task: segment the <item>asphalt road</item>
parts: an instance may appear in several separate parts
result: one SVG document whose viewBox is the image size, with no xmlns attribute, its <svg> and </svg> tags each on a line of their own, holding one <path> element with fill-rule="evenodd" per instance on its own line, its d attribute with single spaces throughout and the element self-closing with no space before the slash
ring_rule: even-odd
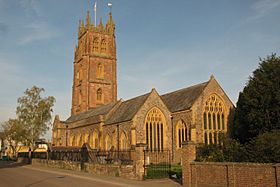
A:
<svg viewBox="0 0 280 187">
<path fill-rule="evenodd" d="M 100 176 L 88 173 L 56 169 L 44 167 L 36 167 L 29 165 L 22 165 L 11 163 L 4 165 L 0 165 L 0 187 L 51 187 L 55 186 L 56 187 L 142 187 L 146 186 L 149 187 L 182 187 L 177 183 L 166 179 L 160 180 L 154 180 L 138 181 L 123 179 L 119 177 L 114 177 Z"/>
</svg>

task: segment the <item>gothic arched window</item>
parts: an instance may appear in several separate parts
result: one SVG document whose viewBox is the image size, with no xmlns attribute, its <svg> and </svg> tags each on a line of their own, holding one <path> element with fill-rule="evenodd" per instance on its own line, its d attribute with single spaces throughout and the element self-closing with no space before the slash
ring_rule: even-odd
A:
<svg viewBox="0 0 280 187">
<path fill-rule="evenodd" d="M 220 136 L 217 135 L 226 133 L 225 116 L 225 110 L 223 101 L 215 94 L 214 94 L 209 97 L 205 103 L 204 107 L 203 118 L 204 139 L 204 144 L 214 143 L 220 143 Z"/>
<path fill-rule="evenodd" d="M 76 146 L 82 146 L 82 141 L 83 143 L 82 139 L 83 141 L 82 136 L 82 135 L 80 132 L 77 137 L 77 141 Z"/>
<path fill-rule="evenodd" d="M 73 136 L 71 144 L 73 145 L 71 146 L 75 146 L 76 144 L 76 138 L 77 137 Z"/>
<path fill-rule="evenodd" d="M 105 150 L 110 150 L 112 146 L 112 142 L 110 136 L 107 134 L 105 138 Z"/>
<path fill-rule="evenodd" d="M 97 100 L 98 101 L 102 101 L 102 89 L 100 87 L 97 91 L 97 98 L 96 96 Z"/>
<path fill-rule="evenodd" d="M 90 142 L 90 145 L 92 149 L 98 149 L 99 145 L 98 147 L 99 143 L 98 138 L 98 134 L 95 129 L 94 132 L 92 134 Z"/>
<path fill-rule="evenodd" d="M 145 121 L 146 141 L 146 143 L 148 147 L 151 151 L 160 151 L 164 149 L 165 147 L 165 139 L 164 135 L 166 126 L 166 120 L 163 113 L 157 108 L 154 108 L 150 110 L 146 116 Z"/>
<path fill-rule="evenodd" d="M 101 52 L 104 53 L 106 52 L 107 48 L 106 44 L 107 46 L 106 41 L 104 38 L 101 42 Z"/>
<path fill-rule="evenodd" d="M 176 128 L 176 134 L 177 144 L 176 142 L 177 148 L 181 148 L 182 146 L 182 142 L 189 140 L 190 140 L 190 137 L 187 136 L 191 133 L 189 133 L 189 128 L 188 130 L 187 126 L 183 120 L 181 120 L 177 123 Z"/>
<path fill-rule="evenodd" d="M 128 140 L 126 134 L 123 132 L 122 131 L 120 138 L 120 148 L 121 150 L 125 150 L 128 149 Z"/>
</svg>

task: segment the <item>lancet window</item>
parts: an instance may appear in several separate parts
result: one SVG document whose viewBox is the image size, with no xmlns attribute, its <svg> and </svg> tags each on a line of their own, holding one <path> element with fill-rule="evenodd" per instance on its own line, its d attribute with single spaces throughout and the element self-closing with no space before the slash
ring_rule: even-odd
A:
<svg viewBox="0 0 280 187">
<path fill-rule="evenodd" d="M 176 128 L 176 142 L 177 148 L 181 148 L 182 146 L 182 142 L 187 141 L 191 139 L 190 134 L 190 130 L 187 126 L 185 122 L 182 120 L 181 120 L 177 123 Z"/>
<path fill-rule="evenodd" d="M 97 78 L 103 78 L 104 76 L 104 67 L 102 63 L 98 63 L 97 68 Z"/>
</svg>

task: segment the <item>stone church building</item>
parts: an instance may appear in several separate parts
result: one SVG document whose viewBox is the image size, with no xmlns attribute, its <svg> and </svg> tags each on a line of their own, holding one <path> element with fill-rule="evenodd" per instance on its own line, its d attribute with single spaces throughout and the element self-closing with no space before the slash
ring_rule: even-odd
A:
<svg viewBox="0 0 280 187">
<path fill-rule="evenodd" d="M 78 44 L 75 49 L 74 62 L 74 71 L 72 93 L 72 102 L 71 115 L 66 121 L 62 121 L 57 114 L 55 118 L 52 131 L 52 142 L 53 146 L 72 147 L 81 147 L 84 143 L 88 143 L 92 149 L 107 150 L 125 150 L 132 149 L 138 144 L 145 144 L 148 150 L 153 151 L 170 150 L 173 155 L 173 162 L 180 162 L 182 142 L 188 140 L 198 143 L 203 143 L 207 144 L 216 143 L 220 143 L 221 137 L 227 134 L 229 125 L 231 121 L 231 112 L 234 108 L 234 105 L 213 76 L 205 82 L 201 83 L 169 93 L 161 95 L 153 88 L 150 92 L 125 101 L 117 99 L 117 82 L 115 25 L 110 12 L 107 24 L 103 26 L 102 19 L 98 25 L 92 24 L 89 12 L 88 11 L 86 22 L 80 21 L 78 32 Z"/>
</svg>

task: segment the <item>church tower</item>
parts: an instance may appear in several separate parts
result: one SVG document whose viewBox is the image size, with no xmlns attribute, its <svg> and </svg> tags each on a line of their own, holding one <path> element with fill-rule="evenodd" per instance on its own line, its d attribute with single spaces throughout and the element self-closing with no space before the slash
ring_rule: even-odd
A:
<svg viewBox="0 0 280 187">
<path fill-rule="evenodd" d="M 104 26 L 101 18 L 98 25 L 94 25 L 91 21 L 90 11 L 87 12 L 86 23 L 80 20 L 78 31 L 78 44 L 75 49 L 74 64 L 74 70 L 72 94 L 72 104 L 71 115 L 75 115 L 87 111 L 92 108 L 109 103 L 117 101 L 117 91 L 116 68 L 116 54 L 115 31 L 115 25 L 110 11 L 109 17 L 105 27 Z"/>
</svg>

